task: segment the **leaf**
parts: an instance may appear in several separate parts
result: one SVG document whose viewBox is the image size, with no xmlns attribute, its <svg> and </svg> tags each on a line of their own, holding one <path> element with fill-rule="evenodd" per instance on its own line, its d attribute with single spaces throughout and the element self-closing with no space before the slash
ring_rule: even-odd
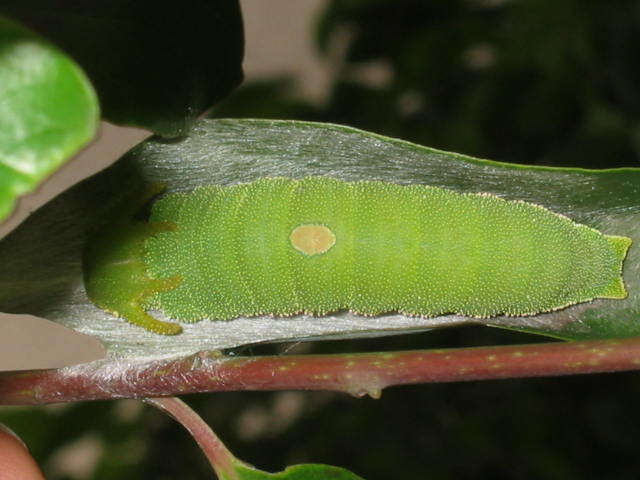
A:
<svg viewBox="0 0 640 480">
<path fill-rule="evenodd" d="M 207 120 L 199 122 L 188 137 L 178 142 L 165 142 L 156 138 L 143 143 L 110 168 L 70 190 L 41 209 L 0 244 L 0 311 L 40 315 L 101 339 L 112 354 L 125 355 L 127 359 L 178 356 L 258 342 L 387 334 L 393 332 L 480 323 L 567 339 L 620 338 L 640 335 L 640 284 L 636 273 L 640 267 L 640 224 L 639 220 L 640 168 L 595 171 L 509 165 L 441 151 L 342 126 L 294 121 L 238 120 Z M 302 177 L 312 175 L 329 175 L 347 180 L 369 179 L 386 180 L 401 184 L 422 183 L 467 192 L 490 192 L 505 198 L 536 203 L 607 233 L 630 236 L 634 242 L 623 269 L 629 296 L 626 300 L 597 300 L 550 313 L 526 317 L 499 317 L 483 320 L 452 315 L 434 318 L 407 317 L 395 314 L 364 318 L 347 312 L 322 317 L 297 316 L 285 318 L 260 317 L 236 319 L 228 322 L 205 321 L 185 325 L 184 333 L 174 338 L 149 333 L 114 317 L 93 306 L 86 297 L 82 283 L 82 252 L 84 241 L 93 228 L 131 192 L 139 191 L 143 183 L 165 183 L 170 191 L 189 190 L 201 184 L 230 184 L 270 176 Z"/>
<path fill-rule="evenodd" d="M 278 473 L 269 473 L 254 469 L 243 464 L 238 463 L 234 465 L 237 476 L 237 480 L 331 480 L 362 480 L 362 478 L 342 468 L 328 465 L 312 464 L 297 465 L 289 467 L 283 471 Z M 226 480 L 232 480 L 232 476 L 223 476 L 222 478 Z"/>
<path fill-rule="evenodd" d="M 9 215 L 18 196 L 34 189 L 39 183 L 94 137 L 99 116 L 97 100 L 91 85 L 79 67 L 70 59 L 49 43 L 18 25 L 0 17 L 0 221 Z"/>
<path fill-rule="evenodd" d="M 17 18 L 49 38 L 75 58 L 88 74 L 95 86 L 106 118 L 116 123 L 143 127 L 168 137 L 184 135 L 196 117 L 238 85 L 242 79 L 242 62 L 244 46 L 243 27 L 238 0 L 227 0 L 179 2 L 158 2 L 150 0 L 117 0 L 105 2 L 78 2 L 67 0 L 52 3 L 47 0 L 12 0 L 3 2 L 0 12 Z"/>
</svg>

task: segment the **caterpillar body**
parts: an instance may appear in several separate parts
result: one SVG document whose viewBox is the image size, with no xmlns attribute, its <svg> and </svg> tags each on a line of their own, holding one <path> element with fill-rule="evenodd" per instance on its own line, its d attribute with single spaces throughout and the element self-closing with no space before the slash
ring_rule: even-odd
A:
<svg viewBox="0 0 640 480">
<path fill-rule="evenodd" d="M 111 223 L 88 243 L 84 261 L 85 285 L 89 298 L 101 308 L 158 334 L 176 334 L 182 330 L 178 323 L 159 321 L 145 310 L 161 310 L 169 317 L 182 322 L 231 319 L 239 316 L 312 314 L 321 315 L 346 309 L 366 316 L 395 311 L 410 315 L 433 316 L 451 313 L 476 317 L 533 315 L 600 298 L 624 299 L 627 295 L 621 274 L 623 261 L 632 240 L 626 237 L 607 235 L 542 207 L 522 201 L 509 201 L 490 194 L 469 194 L 423 185 L 404 186 L 380 181 L 347 182 L 327 177 L 308 177 L 300 180 L 267 177 L 247 184 L 197 187 L 193 192 L 168 194 L 154 202 L 149 222 L 134 221 L 130 214 Z"/>
</svg>

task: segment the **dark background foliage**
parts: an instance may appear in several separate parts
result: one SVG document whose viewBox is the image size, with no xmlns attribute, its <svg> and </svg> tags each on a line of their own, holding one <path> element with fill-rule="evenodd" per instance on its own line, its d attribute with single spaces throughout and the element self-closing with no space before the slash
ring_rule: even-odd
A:
<svg viewBox="0 0 640 480">
<path fill-rule="evenodd" d="M 288 96 L 288 79 L 243 85 L 212 112 L 214 116 L 293 118 L 342 123 L 440 148 L 508 162 L 600 168 L 637 165 L 640 154 L 640 62 L 636 59 L 640 24 L 640 5 L 637 1 L 537 0 L 522 2 L 467 0 L 415 1 L 333 0 L 318 19 L 317 44 L 326 55 L 337 35 L 342 35 L 346 52 L 336 67 L 338 72 L 326 104 L 319 106 Z M 369 480 L 398 478 L 465 479 L 636 479 L 640 471 L 636 442 L 640 439 L 640 414 L 635 404 L 640 388 L 638 373 L 428 385 L 388 389 L 378 401 L 319 392 L 197 394 L 186 399 L 205 418 L 238 457 L 273 472 L 295 462 L 321 462 L 345 466 Z M 98 438 L 102 447 L 92 479 L 194 479 L 212 476 L 203 456 L 180 426 L 150 408 L 139 410 L 130 403 L 100 402 L 49 409 L 0 410 L 0 418 L 21 434 L 53 480 L 69 478 L 55 474 L 56 447 Z M 243 349 L 235 354 L 362 351 L 461 346 L 542 341 L 539 337 L 479 327 L 379 339 Z M 389 72 L 384 82 L 372 83 L 353 73 L 372 63 Z"/>
<path fill-rule="evenodd" d="M 534 0 L 523 2 L 480 0 L 397 0 L 347 0 L 331 2 L 319 21 L 317 38 L 319 50 L 326 53 L 334 35 L 347 31 L 346 59 L 342 62 L 327 105 L 316 109 L 282 100 L 283 83 L 247 85 L 228 100 L 216 114 L 225 115 L 291 117 L 342 123 L 434 147 L 507 162 L 600 168 L 637 165 L 640 152 L 640 64 L 635 46 L 640 33 L 640 4 L 634 1 Z M 352 75 L 357 68 L 372 63 L 383 64 L 390 72 L 390 80 L 374 87 Z"/>
</svg>

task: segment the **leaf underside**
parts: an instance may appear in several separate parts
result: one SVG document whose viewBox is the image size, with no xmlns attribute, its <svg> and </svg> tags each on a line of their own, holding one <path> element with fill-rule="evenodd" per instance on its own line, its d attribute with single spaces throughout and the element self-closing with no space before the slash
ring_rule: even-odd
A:
<svg viewBox="0 0 640 480">
<path fill-rule="evenodd" d="M 480 323 L 566 339 L 589 339 L 640 336 L 640 286 L 636 275 L 640 262 L 640 224 L 637 220 L 640 188 L 640 168 L 595 171 L 510 165 L 444 152 L 342 126 L 291 121 L 246 120 L 207 120 L 199 122 L 188 137 L 178 142 L 164 142 L 156 138 L 141 144 L 109 169 L 89 179 L 47 204 L 0 244 L 0 311 L 27 313 L 45 317 L 101 339 L 111 353 L 143 358 L 175 356 L 260 342 L 375 335 L 448 326 Z M 285 318 L 259 317 L 220 322 L 208 321 L 184 325 L 186 331 L 177 337 L 163 337 L 132 326 L 96 308 L 89 302 L 83 289 L 81 257 L 84 241 L 93 228 L 131 192 L 148 183 L 164 183 L 169 191 L 187 191 L 204 184 L 227 185 L 275 176 L 298 178 L 312 175 L 328 175 L 345 180 L 381 180 L 403 184 L 418 183 L 438 186 L 462 192 L 489 192 L 504 198 L 535 203 L 606 233 L 631 237 L 634 243 L 624 264 L 624 280 L 630 296 L 623 300 L 598 300 L 539 315 L 524 317 L 499 317 L 483 320 L 451 316 L 432 318 L 408 317 L 395 314 L 364 318 L 347 312 L 317 318 L 303 315 Z"/>
</svg>

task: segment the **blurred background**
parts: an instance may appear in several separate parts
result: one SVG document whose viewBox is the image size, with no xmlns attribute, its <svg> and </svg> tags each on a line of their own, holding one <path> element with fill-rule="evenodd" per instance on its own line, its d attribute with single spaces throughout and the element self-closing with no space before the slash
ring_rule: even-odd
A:
<svg viewBox="0 0 640 480">
<path fill-rule="evenodd" d="M 540 0 L 394 0 L 242 0 L 246 34 L 245 83 L 211 112 L 214 117 L 286 118 L 341 123 L 443 149 L 506 162 L 592 168 L 640 166 L 640 64 L 636 42 L 640 35 L 640 3 L 636 1 Z M 321 392 L 231 393 L 193 395 L 185 398 L 239 458 L 271 472 L 303 461 L 344 466 L 368 480 L 400 478 L 423 479 L 638 479 L 640 475 L 637 445 L 640 440 L 640 416 L 635 404 L 640 392 L 640 376 L 633 372 L 608 375 L 425 385 L 387 389 L 378 400 Z M 208 464 L 190 437 L 173 420 L 136 401 L 114 401 L 32 408 L 0 407 L 0 419 L 24 438 L 50 480 L 117 479 L 200 479 L 212 477 Z M 495 329 L 473 327 L 378 339 L 251 347 L 230 354 L 277 354 L 387 350 L 535 342 L 542 338 Z"/>
</svg>

